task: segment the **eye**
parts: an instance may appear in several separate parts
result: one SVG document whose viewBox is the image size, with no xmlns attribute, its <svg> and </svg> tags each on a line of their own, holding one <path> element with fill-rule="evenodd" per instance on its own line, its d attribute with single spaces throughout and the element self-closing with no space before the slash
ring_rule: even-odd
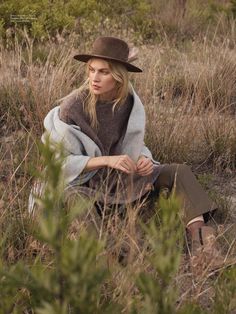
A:
<svg viewBox="0 0 236 314">
<path fill-rule="evenodd" d="M 101 74 L 108 75 L 110 72 L 106 70 L 102 70 L 101 72 L 103 73 Z"/>
<path fill-rule="evenodd" d="M 89 67 L 89 71 L 93 73 L 96 71 L 91 67 Z"/>
</svg>

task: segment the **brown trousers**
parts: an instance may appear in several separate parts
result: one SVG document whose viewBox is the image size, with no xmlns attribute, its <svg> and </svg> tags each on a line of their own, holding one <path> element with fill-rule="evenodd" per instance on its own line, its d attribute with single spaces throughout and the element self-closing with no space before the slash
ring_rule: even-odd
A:
<svg viewBox="0 0 236 314">
<path fill-rule="evenodd" d="M 201 186 L 192 172 L 189 166 L 182 164 L 166 164 L 162 166 L 159 176 L 154 183 L 154 190 L 148 195 L 147 199 L 154 199 L 158 198 L 160 190 L 167 189 L 171 192 L 173 191 L 181 200 L 182 206 L 182 210 L 181 215 L 185 226 L 189 221 L 198 216 L 203 215 L 206 222 L 216 209 L 215 205 Z M 99 233 L 104 216 L 98 206 L 90 206 L 90 209 L 83 214 L 83 223 L 85 228 L 93 232 Z M 75 187 L 68 190 L 66 194 L 66 202 L 70 208 L 83 195 L 79 195 Z M 150 217 L 154 213 L 154 209 L 148 206 L 144 206 L 144 211 L 142 215 L 146 221 L 146 217 Z M 107 210 L 110 214 L 112 211 Z"/>
<path fill-rule="evenodd" d="M 184 223 L 187 224 L 189 221 L 198 216 L 203 215 L 206 222 L 212 213 L 216 210 L 216 206 L 209 197 L 197 180 L 192 171 L 190 167 L 184 164 L 167 164 L 162 167 L 160 174 L 154 184 L 154 190 L 158 192 L 159 191 L 164 188 L 170 189 L 168 190 L 173 192 L 181 199 L 183 212 L 182 213 Z"/>
</svg>

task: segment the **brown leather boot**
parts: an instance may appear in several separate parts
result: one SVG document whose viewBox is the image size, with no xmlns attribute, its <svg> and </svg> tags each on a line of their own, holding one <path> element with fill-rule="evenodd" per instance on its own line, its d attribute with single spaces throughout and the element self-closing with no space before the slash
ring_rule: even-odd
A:
<svg viewBox="0 0 236 314">
<path fill-rule="evenodd" d="M 197 229 L 193 232 L 191 242 L 192 242 L 191 251 L 191 262 L 192 270 L 195 275 L 200 275 L 206 272 L 214 272 L 226 267 L 236 264 L 236 258 L 228 257 L 224 257 L 219 249 L 218 249 L 215 230 L 211 227 L 207 226 L 203 226 Z"/>
</svg>

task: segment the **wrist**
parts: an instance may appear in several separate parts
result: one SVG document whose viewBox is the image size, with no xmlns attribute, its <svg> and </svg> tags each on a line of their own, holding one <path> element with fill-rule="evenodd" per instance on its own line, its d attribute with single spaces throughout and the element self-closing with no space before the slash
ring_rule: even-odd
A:
<svg viewBox="0 0 236 314">
<path fill-rule="evenodd" d="M 103 159 L 103 165 L 106 167 L 110 166 L 109 165 L 109 156 L 104 156 L 102 157 Z"/>
</svg>

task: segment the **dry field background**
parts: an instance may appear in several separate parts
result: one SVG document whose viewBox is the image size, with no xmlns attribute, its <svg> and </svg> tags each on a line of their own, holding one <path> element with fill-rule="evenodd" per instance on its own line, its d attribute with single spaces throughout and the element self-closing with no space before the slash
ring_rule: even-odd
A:
<svg viewBox="0 0 236 314">
<path fill-rule="evenodd" d="M 177 44 L 163 34 L 162 40 L 155 44 L 139 45 L 139 59 L 137 63 L 144 70 L 143 74 L 131 75 L 131 82 L 140 96 L 145 106 L 147 115 L 146 134 L 146 142 L 157 159 L 164 163 L 178 162 L 190 164 L 198 178 L 218 205 L 219 210 L 213 223 L 221 235 L 220 241 L 225 254 L 236 252 L 235 246 L 236 200 L 236 45 L 235 24 L 232 23 L 223 37 L 217 35 L 208 37 L 207 33 L 201 37 Z M 18 260 L 31 261 L 36 257 L 43 260 L 49 250 L 32 237 L 31 233 L 36 221 L 27 212 L 27 203 L 29 192 L 32 186 L 34 170 L 42 168 L 37 143 L 43 131 L 43 119 L 48 111 L 55 105 L 56 100 L 64 96 L 82 82 L 85 68 L 71 58 L 84 44 L 78 45 L 73 34 L 60 44 L 54 43 L 36 44 L 25 33 L 20 42 L 15 42 L 14 49 L 7 49 L 2 45 L 0 49 L 0 97 L 1 101 L 0 112 L 0 233 L 4 243 L 1 247 L 2 258 L 8 265 L 15 264 Z M 214 308 L 214 286 L 218 280 L 217 276 L 209 277 L 205 274 L 196 282 L 190 270 L 188 258 L 183 254 L 180 270 L 175 277 L 175 285 L 179 288 L 178 307 L 190 300 L 200 304 L 204 310 Z M 137 294 L 134 283 L 130 281 L 127 269 L 116 267 L 108 285 L 104 287 L 106 298 L 122 304 L 122 313 L 129 313 L 132 297 Z M 115 238 L 119 239 L 117 248 L 127 236 L 133 240 L 130 245 L 134 253 L 139 253 L 139 257 L 132 261 L 135 272 L 148 269 L 143 256 L 147 253 L 138 246 L 133 233 L 133 225 L 134 217 L 130 217 L 128 226 L 121 235 L 118 227 L 112 231 Z M 108 259 L 112 259 L 114 252 L 107 251 Z"/>
</svg>

